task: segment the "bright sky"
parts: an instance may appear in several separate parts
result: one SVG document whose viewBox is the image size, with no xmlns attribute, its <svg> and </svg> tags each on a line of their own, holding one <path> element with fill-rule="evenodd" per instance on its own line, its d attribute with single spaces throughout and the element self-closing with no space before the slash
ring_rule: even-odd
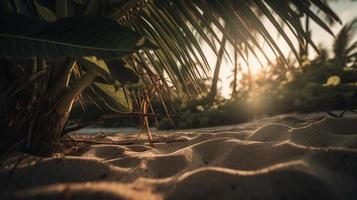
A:
<svg viewBox="0 0 357 200">
<path fill-rule="evenodd" d="M 339 0 L 338 2 L 334 2 L 330 3 L 331 8 L 339 15 L 344 24 L 350 21 L 357 16 L 357 1 L 343 0 Z M 221 92 L 224 97 L 229 97 L 231 90 L 229 85 L 232 80 L 231 76 L 233 68 L 232 64 L 226 59 L 222 64 L 220 75 L 221 82 L 220 80 L 218 87 L 221 88 Z M 311 25 L 312 37 L 313 41 L 317 44 L 322 44 L 325 48 L 331 49 L 332 43 L 334 38 L 315 24 L 313 22 Z M 283 49 L 284 54 L 288 54 L 290 51 L 289 47 L 285 43 L 278 35 L 273 33 L 273 37 L 275 35 L 280 48 Z M 257 73 L 260 69 L 258 62 L 253 59 L 250 61 L 252 64 L 252 68 L 251 66 L 252 73 Z M 211 66 L 215 66 L 216 59 L 214 55 L 212 56 L 208 56 L 209 62 Z M 341 25 L 336 24 L 335 26 L 331 27 L 332 31 L 336 34 L 341 29 Z M 268 49 L 266 52 L 270 58 L 270 56 L 274 57 L 272 53 Z"/>
</svg>

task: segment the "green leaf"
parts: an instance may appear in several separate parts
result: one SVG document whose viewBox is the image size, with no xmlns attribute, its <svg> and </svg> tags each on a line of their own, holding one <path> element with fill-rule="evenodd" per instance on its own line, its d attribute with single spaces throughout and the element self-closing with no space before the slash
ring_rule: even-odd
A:
<svg viewBox="0 0 357 200">
<path fill-rule="evenodd" d="M 139 81 L 139 77 L 131 67 L 130 65 L 126 64 L 126 62 L 125 61 L 120 59 L 114 60 L 105 61 L 97 58 L 93 56 L 89 57 L 79 58 L 79 62 L 82 66 L 88 70 L 94 70 L 98 71 L 101 76 L 105 80 L 110 83 L 115 83 L 115 81 L 117 81 L 121 84 L 123 85 L 131 83 L 136 83 Z"/>
<path fill-rule="evenodd" d="M 203 75 L 213 67 L 208 65 L 205 53 L 208 49 L 202 47 L 206 44 L 217 56 L 217 50 L 221 44 L 221 36 L 227 38 L 227 48 L 223 50 L 227 52 L 232 46 L 239 58 L 247 62 L 248 55 L 252 54 L 259 61 L 271 61 L 275 59 L 267 56 L 262 46 L 266 44 L 274 54 L 276 58 L 289 64 L 284 52 L 277 43 L 264 20 L 270 21 L 275 29 L 281 34 L 296 57 L 301 60 L 293 41 L 306 42 L 314 49 L 319 50 L 310 37 L 303 28 L 300 22 L 300 16 L 307 16 L 319 26 L 331 33 L 330 28 L 326 27 L 325 18 L 319 14 L 323 14 L 331 17 L 333 21 L 339 21 L 337 15 L 330 9 L 324 0 L 289 0 L 285 1 L 275 0 L 235 0 L 213 1 L 198 0 L 188 1 L 157 0 L 148 2 L 142 6 L 136 15 L 131 15 L 125 11 L 118 16 L 118 12 L 114 15 L 136 30 L 148 36 L 157 43 L 160 49 L 154 52 L 145 50 L 137 54 L 142 66 L 157 72 L 161 78 L 163 73 L 176 88 L 179 94 L 189 98 L 188 82 L 194 86 L 198 85 Z M 293 35 L 289 37 L 283 27 L 289 28 Z M 120 18 L 128 14 L 129 18 Z M 228 58 L 231 53 L 225 53 Z"/>
<path fill-rule="evenodd" d="M 323 86 L 336 86 L 340 84 L 341 80 L 342 79 L 338 76 L 336 75 L 332 75 L 334 76 L 330 76 L 327 80 L 326 83 L 323 84 Z"/>
<path fill-rule="evenodd" d="M 78 59 L 78 63 L 86 69 L 90 71 L 97 71 L 102 78 L 109 82 L 112 82 L 112 78 L 110 74 L 109 70 L 105 62 L 104 61 L 93 56 L 89 56 L 91 57 L 85 57 Z"/>
<path fill-rule="evenodd" d="M 0 16 L 0 56 L 14 58 L 29 58 L 35 56 L 46 59 L 51 59 L 59 57 L 66 57 L 70 56 L 74 57 L 93 56 L 103 59 L 111 59 L 121 57 L 132 53 L 143 48 L 155 48 L 155 45 L 141 35 L 109 18 L 103 17 L 82 16 L 63 18 L 53 22 L 48 22 L 18 14 L 10 14 L 2 13 Z"/>
<path fill-rule="evenodd" d="M 131 112 L 132 110 L 132 102 L 130 98 L 125 96 L 125 91 L 121 88 L 119 88 L 119 89 L 112 85 L 99 83 L 94 83 L 92 88 L 97 95 L 98 98 L 104 103 L 106 107 L 113 111 L 118 112 Z"/>
<path fill-rule="evenodd" d="M 111 76 L 114 80 L 118 80 L 121 84 L 136 83 L 138 83 L 139 79 L 138 75 L 135 72 L 125 61 L 121 60 L 109 60 L 111 61 L 106 61 L 106 64 L 108 69 Z"/>
</svg>

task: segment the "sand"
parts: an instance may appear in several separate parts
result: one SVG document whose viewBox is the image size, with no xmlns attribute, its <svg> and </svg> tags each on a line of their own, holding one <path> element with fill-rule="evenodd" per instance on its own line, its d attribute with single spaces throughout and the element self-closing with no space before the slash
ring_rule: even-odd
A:
<svg viewBox="0 0 357 200">
<path fill-rule="evenodd" d="M 69 155 L 59 155 L 49 158 L 41 158 L 18 154 L 4 161 L 0 170 L 0 199 L 142 199 L 146 200 L 155 199 L 320 199 L 357 199 L 357 116 L 350 116 L 339 119 L 312 116 L 297 120 L 293 117 L 281 116 L 277 118 L 272 118 L 239 125 L 181 131 L 159 132 L 155 134 L 155 149 L 148 145 L 144 137 L 135 144 L 131 145 L 99 144 L 81 146 Z M 136 135 L 116 135 L 91 139 L 100 142 L 131 141 Z M 79 140 L 90 136 L 73 136 Z M 16 170 L 12 167 L 17 164 Z"/>
</svg>

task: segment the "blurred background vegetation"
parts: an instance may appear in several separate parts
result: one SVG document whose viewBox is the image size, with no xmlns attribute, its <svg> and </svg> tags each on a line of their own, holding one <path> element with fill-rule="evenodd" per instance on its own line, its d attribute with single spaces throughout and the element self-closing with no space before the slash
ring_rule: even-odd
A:
<svg viewBox="0 0 357 200">
<path fill-rule="evenodd" d="M 216 95 L 213 101 L 208 97 L 205 97 L 190 101 L 187 105 L 176 105 L 178 110 L 178 118 L 172 118 L 175 122 L 173 125 L 168 118 L 161 119 L 157 125 L 159 129 L 184 128 L 193 128 L 211 126 L 234 124 L 248 121 L 256 118 L 284 113 L 299 112 L 309 112 L 339 110 L 352 110 L 357 108 L 357 44 L 354 39 L 357 23 L 357 18 L 343 27 L 334 40 L 330 53 L 327 49 L 320 47 L 320 54 L 313 59 L 308 59 L 306 54 L 302 67 L 298 66 L 293 59 L 289 59 L 290 66 L 296 66 L 287 68 L 285 64 L 278 59 L 275 63 L 262 69 L 256 74 L 252 75 L 243 71 L 237 65 L 232 72 L 235 77 L 242 73 L 241 79 L 234 78 L 230 85 L 232 90 L 230 99 L 226 99 L 222 96 Z M 210 83 L 206 82 L 208 89 Z"/>
<path fill-rule="evenodd" d="M 212 96 L 212 92 L 204 93 L 195 93 L 191 100 L 184 104 L 179 97 L 168 105 L 173 116 L 166 116 L 159 98 L 155 96 L 152 100 L 152 111 L 161 115 L 150 118 L 151 125 L 155 126 L 159 129 L 170 129 L 177 128 L 182 129 L 234 124 L 240 123 L 267 116 L 285 113 L 300 112 L 310 112 L 340 110 L 352 110 L 357 108 L 357 43 L 354 39 L 357 23 L 357 18 L 343 27 L 334 40 L 333 45 L 328 50 L 319 46 L 320 54 L 312 59 L 308 59 L 308 55 L 304 55 L 304 59 L 301 67 L 290 55 L 288 60 L 290 68 L 278 58 L 275 63 L 266 66 L 253 75 L 243 69 L 237 64 L 232 72 L 233 80 L 230 84 L 231 92 L 229 97 L 223 97 L 219 91 Z M 139 120 L 135 118 L 106 120 L 101 126 L 109 127 L 132 126 L 139 126 Z M 212 80 L 206 79 L 201 79 L 200 86 L 208 91 L 212 91 Z M 97 112 L 94 107 L 90 112 Z"/>
<path fill-rule="evenodd" d="M 198 92 L 192 89 L 190 100 L 184 103 L 179 95 L 173 97 L 173 101 L 167 104 L 165 109 L 158 95 L 154 95 L 151 101 L 150 112 L 158 114 L 149 118 L 150 124 L 159 129 L 183 129 L 235 124 L 249 121 L 255 119 L 284 113 L 301 112 L 329 112 L 333 110 L 353 110 L 357 108 L 357 42 L 355 36 L 357 25 L 357 19 L 354 19 L 343 27 L 334 39 L 332 46 L 328 48 L 318 47 L 320 52 L 315 58 L 309 59 L 308 53 L 301 49 L 299 53 L 303 58 L 301 65 L 290 53 L 287 59 L 289 66 L 279 58 L 268 66 L 253 66 L 261 68 L 257 73 L 253 74 L 245 70 L 237 62 L 231 74 L 232 78 L 230 85 L 231 91 L 229 97 L 223 96 L 216 84 L 220 81 L 218 76 L 212 79 L 204 78 L 200 79 L 198 83 L 204 92 Z M 140 119 L 135 117 L 119 119 L 107 119 L 98 126 L 105 127 L 115 127 L 140 126 Z M 94 106 L 85 112 L 88 119 L 100 111 Z M 79 106 L 72 116 L 83 119 L 83 114 Z M 188 88 L 193 88 L 188 80 Z M 187 80 L 188 76 L 183 78 Z"/>
</svg>

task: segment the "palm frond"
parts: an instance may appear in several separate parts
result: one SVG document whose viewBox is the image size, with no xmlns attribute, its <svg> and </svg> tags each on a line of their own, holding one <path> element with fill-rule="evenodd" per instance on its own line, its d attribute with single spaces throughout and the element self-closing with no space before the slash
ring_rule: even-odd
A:
<svg viewBox="0 0 357 200">
<path fill-rule="evenodd" d="M 344 65 L 346 65 L 348 61 L 354 58 L 355 59 L 357 51 L 357 41 L 352 42 L 354 36 L 357 29 L 357 18 L 356 18 L 347 24 L 341 29 L 336 38 L 333 45 L 333 51 L 335 59 L 336 64 L 340 67 L 347 67 Z"/>
<path fill-rule="evenodd" d="M 153 44 L 141 35 L 119 24 L 110 18 L 100 17 L 73 17 L 63 18 L 53 22 L 47 22 L 19 14 L 10 14 L 2 13 L 0 17 L 0 56 L 5 57 L 26 59 L 34 56 L 45 59 L 51 59 L 61 57 L 71 57 L 94 56 L 109 59 L 125 56 L 143 47 L 153 47 Z"/>
<path fill-rule="evenodd" d="M 297 59 L 301 60 L 294 44 L 302 38 L 318 52 L 317 47 L 311 39 L 309 34 L 304 30 L 299 21 L 301 17 L 306 16 L 327 32 L 332 33 L 325 18 L 321 16 L 321 13 L 335 21 L 340 22 L 338 17 L 323 0 L 286 0 L 282 1 L 276 0 L 251 0 L 237 1 L 229 0 L 217 1 L 195 0 L 191 1 L 177 0 L 153 0 L 147 2 L 138 9 L 130 8 L 136 12 L 131 15 L 114 15 L 118 20 L 155 41 L 160 48 L 154 51 L 141 51 L 139 59 L 163 78 L 170 78 L 179 93 L 189 99 L 188 90 L 185 83 L 190 82 L 195 82 L 202 77 L 205 77 L 212 67 L 207 62 L 207 49 L 202 48 L 204 43 L 218 56 L 216 45 L 220 45 L 221 37 L 225 37 L 229 43 L 239 55 L 242 60 L 246 60 L 244 49 L 248 49 L 248 53 L 256 57 L 260 62 L 280 59 L 288 65 L 286 56 L 271 34 L 273 29 L 280 33 Z M 268 45 L 277 58 L 270 58 L 262 47 L 263 43 Z M 288 27 L 295 37 L 288 36 L 284 27 Z M 268 27 L 267 23 L 262 23 L 264 18 L 274 26 Z M 230 56 L 226 48 L 225 55 Z M 197 88 L 199 90 L 198 84 L 194 84 Z M 264 55 L 262 59 L 259 55 Z"/>
</svg>

